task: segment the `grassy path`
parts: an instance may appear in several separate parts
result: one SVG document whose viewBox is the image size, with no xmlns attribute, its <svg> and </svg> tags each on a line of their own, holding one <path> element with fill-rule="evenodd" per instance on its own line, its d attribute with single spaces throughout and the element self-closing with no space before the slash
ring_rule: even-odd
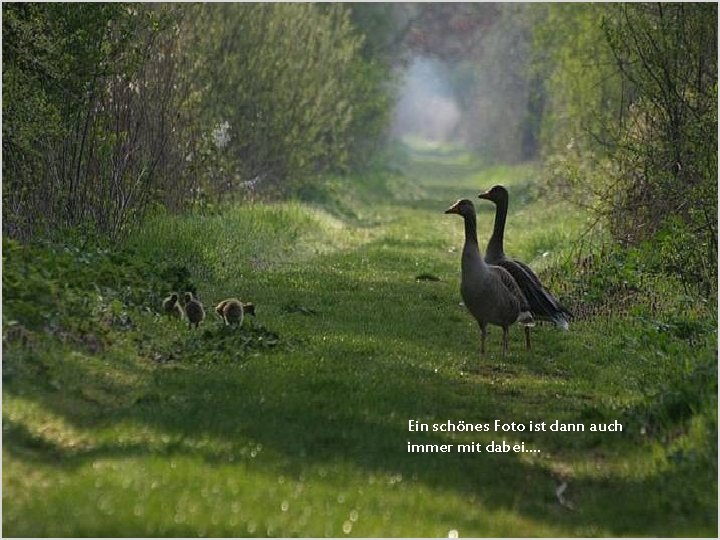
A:
<svg viewBox="0 0 720 540">
<path fill-rule="evenodd" d="M 255 326 L 270 329 L 268 345 L 238 356 L 239 341 L 210 320 L 195 334 L 146 312 L 135 314 L 135 325 L 101 353 L 80 352 L 67 346 L 28 352 L 11 346 L 4 357 L 33 365 L 5 384 L 3 399 L 3 533 L 12 536 L 344 536 L 476 536 L 715 535 L 715 479 L 670 467 L 672 450 L 692 444 L 692 431 L 661 441 L 628 429 L 620 433 L 408 433 L 409 418 L 430 424 L 461 420 L 474 423 L 549 421 L 581 423 L 625 421 L 627 411 L 678 369 L 677 358 L 712 353 L 675 340 L 649 346 L 649 338 L 628 323 L 576 322 L 566 334 L 545 326 L 536 330 L 533 355 L 524 353 L 520 329 L 511 329 L 511 354 L 500 358 L 500 331 L 491 331 L 486 374 L 468 374 L 466 367 L 477 362 L 477 326 L 459 304 L 459 261 L 462 242 L 462 221 L 441 212 L 458 197 L 476 198 L 478 191 L 502 181 L 512 194 L 506 250 L 540 269 L 560 257 L 581 228 L 582 218 L 561 205 L 536 198 L 529 168 L 480 172 L 463 154 L 426 152 L 411 163 L 408 189 L 377 205 L 352 203 L 357 218 L 350 223 L 295 205 L 260 206 L 231 215 L 157 222 L 136 241 L 138 251 L 175 257 L 190 267 L 206 303 L 235 293 L 253 300 L 259 308 Z M 406 445 L 504 441 L 540 450 L 536 453 L 408 454 Z M 477 201 L 481 245 L 491 232 L 493 205 Z M 422 272 L 438 276 L 441 281 L 415 281 Z M 566 484 L 562 506 L 555 490 Z"/>
</svg>

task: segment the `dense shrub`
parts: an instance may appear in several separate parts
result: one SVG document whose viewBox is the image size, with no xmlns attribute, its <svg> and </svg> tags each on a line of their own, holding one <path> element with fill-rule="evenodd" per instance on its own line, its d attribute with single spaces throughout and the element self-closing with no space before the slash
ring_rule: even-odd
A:
<svg viewBox="0 0 720 540">
<path fill-rule="evenodd" d="M 16 237 L 49 236 L 68 228 L 80 228 L 91 234 L 98 233 L 115 238 L 143 211 L 158 183 L 158 170 L 165 163 L 171 143 L 172 93 L 173 75 L 169 67 L 169 57 L 163 57 L 169 39 L 165 35 L 170 28 L 168 13 L 143 6 L 132 7 L 124 4 L 26 4 L 3 5 L 3 157 L 3 181 L 4 231 Z"/>
<path fill-rule="evenodd" d="M 537 26 L 536 39 L 544 53 L 537 63 L 550 74 L 546 82 L 548 101 L 544 121 L 544 143 L 550 182 L 561 186 L 598 212 L 620 246 L 635 246 L 648 241 L 660 247 L 667 269 L 687 283 L 703 282 L 706 295 L 717 289 L 717 6 L 708 4 L 600 4 L 591 6 L 563 5 L 543 7 L 543 22 Z M 569 26 L 586 29 L 579 47 L 574 32 L 564 32 Z"/>
<path fill-rule="evenodd" d="M 365 143 L 378 139 L 385 127 L 390 105 L 388 91 L 382 79 L 386 69 L 361 55 L 363 37 L 352 25 L 348 8 L 339 5 L 321 6 L 310 4 L 209 4 L 196 7 L 192 19 L 185 27 L 192 68 L 195 92 L 204 96 L 200 111 L 206 125 L 223 143 L 214 145 L 214 175 L 205 177 L 206 182 L 198 187 L 205 190 L 239 190 L 250 192 L 272 188 L 285 193 L 296 181 L 331 170 L 343 170 L 351 161 L 351 153 L 365 154 Z M 198 159 L 209 159 L 207 152 Z"/>
<path fill-rule="evenodd" d="M 352 25 L 349 8 L 339 5 L 295 4 L 24 4 L 3 5 L 3 176 L 4 232 L 15 238 L 62 237 L 70 229 L 90 238 L 97 235 L 118 239 L 140 221 L 149 205 L 160 204 L 176 211 L 196 202 L 204 203 L 238 191 L 249 197 L 270 189 L 285 194 L 298 179 L 316 178 L 320 173 L 364 164 L 377 146 L 388 119 L 392 87 L 386 83 L 388 66 L 362 53 L 363 35 Z"/>
</svg>

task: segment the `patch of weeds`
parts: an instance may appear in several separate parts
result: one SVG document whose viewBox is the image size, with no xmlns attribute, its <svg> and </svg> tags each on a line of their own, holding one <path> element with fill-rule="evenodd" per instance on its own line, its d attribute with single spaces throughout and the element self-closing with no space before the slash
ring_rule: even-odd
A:
<svg viewBox="0 0 720 540">
<path fill-rule="evenodd" d="M 280 337 L 278 333 L 267 328 L 261 324 L 244 324 L 241 328 L 219 325 L 214 325 L 198 330 L 185 331 L 167 344 L 159 345 L 152 344 L 150 349 L 146 351 L 145 356 L 155 362 L 161 363 L 170 362 L 214 363 L 233 362 L 242 362 L 260 351 L 265 351 L 287 344 Z"/>
<path fill-rule="evenodd" d="M 197 296 L 197 287 L 192 278 L 191 272 L 185 265 L 171 264 L 160 265 L 158 274 L 161 279 L 168 284 L 168 291 L 177 291 L 181 297 L 184 292 L 191 292 Z"/>
<path fill-rule="evenodd" d="M 3 238 L 3 282 L 5 326 L 14 325 L 33 331 L 41 330 L 57 337 L 63 342 L 104 341 L 109 331 L 126 331 L 134 328 L 133 312 L 141 311 L 157 313 L 162 299 L 168 290 L 176 289 L 195 290 L 186 267 L 157 268 L 155 264 L 140 257 L 131 249 L 115 251 L 100 247 L 83 250 L 75 246 L 43 244 L 22 245 L 15 241 Z"/>
<path fill-rule="evenodd" d="M 631 316 L 654 321 L 659 328 L 681 339 L 694 343 L 708 331 L 708 323 L 698 321 L 708 320 L 710 302 L 699 288 L 690 286 L 665 273 L 654 264 L 647 248 L 627 248 L 605 244 L 589 253 L 579 254 L 542 273 L 543 282 L 552 290 L 557 292 L 560 299 L 577 319 L 589 319 L 595 317 Z M 671 320 L 660 321 L 660 314 L 677 313 Z"/>
<path fill-rule="evenodd" d="M 118 300 L 126 304 L 137 303 L 146 297 L 148 268 L 131 259 L 121 259 L 119 255 L 100 248 L 86 252 L 70 246 L 29 245 L 25 246 L 11 240 L 3 239 L 3 287 L 6 316 L 30 328 L 37 329 L 49 325 L 72 326 L 73 319 L 79 319 L 93 314 L 99 302 Z"/>
<path fill-rule="evenodd" d="M 641 429 L 652 434 L 672 433 L 676 428 L 681 427 L 695 415 L 710 412 L 717 407 L 717 362 L 715 357 L 706 356 L 700 359 L 694 364 L 667 382 L 662 388 L 647 395 L 640 405 L 627 409 L 625 415 L 629 421 L 640 425 Z"/>
<path fill-rule="evenodd" d="M 706 336 L 716 331 L 716 328 L 711 321 L 685 317 L 681 315 L 671 316 L 666 320 L 649 319 L 641 316 L 638 319 L 651 327 L 659 334 L 666 334 L 680 340 L 685 341 L 694 346 L 701 342 Z"/>
</svg>

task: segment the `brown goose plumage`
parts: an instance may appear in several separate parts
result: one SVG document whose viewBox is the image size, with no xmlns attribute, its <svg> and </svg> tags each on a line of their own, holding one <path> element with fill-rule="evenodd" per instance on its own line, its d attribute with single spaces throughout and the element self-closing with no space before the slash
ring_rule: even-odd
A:
<svg viewBox="0 0 720 540">
<path fill-rule="evenodd" d="M 179 303 L 179 297 L 177 293 L 173 293 L 164 299 L 162 304 L 163 308 L 163 312 L 169 317 L 173 318 L 182 318 L 183 314 L 183 310 L 181 305 Z"/>
<path fill-rule="evenodd" d="M 239 328 L 242 324 L 245 313 L 255 316 L 255 309 L 253 303 L 243 303 L 236 298 L 229 298 L 221 302 L 216 306 L 215 311 L 224 321 L 226 325 L 235 325 Z"/>
<path fill-rule="evenodd" d="M 194 323 L 196 329 L 205 317 L 205 312 L 202 303 L 197 300 L 191 292 L 186 292 L 184 296 L 185 304 L 185 311 L 188 321 L 189 329 L 191 329 Z"/>
<path fill-rule="evenodd" d="M 496 185 L 485 193 L 479 194 L 479 198 L 492 201 L 496 206 L 496 212 L 493 233 L 488 244 L 485 257 L 486 263 L 503 267 L 511 274 L 527 299 L 532 313 L 535 319 L 553 322 L 557 327 L 567 330 L 570 313 L 551 293 L 547 291 L 531 268 L 520 261 L 511 259 L 505 255 L 503 246 L 504 232 L 509 200 L 507 189 L 500 185 Z"/>
<path fill-rule="evenodd" d="M 475 209 L 471 201 L 463 198 L 445 211 L 446 214 L 458 214 L 463 217 L 465 226 L 465 239 L 461 262 L 461 295 L 466 306 L 478 323 L 481 333 L 480 355 L 484 355 L 488 323 L 499 326 L 503 329 L 502 347 L 505 354 L 508 349 L 508 336 L 509 326 L 518 321 L 528 328 L 534 324 L 529 308 L 528 302 L 510 274 L 504 268 L 486 264 L 481 255 L 478 244 Z M 526 332 L 526 348 L 530 348 L 529 332 Z"/>
</svg>

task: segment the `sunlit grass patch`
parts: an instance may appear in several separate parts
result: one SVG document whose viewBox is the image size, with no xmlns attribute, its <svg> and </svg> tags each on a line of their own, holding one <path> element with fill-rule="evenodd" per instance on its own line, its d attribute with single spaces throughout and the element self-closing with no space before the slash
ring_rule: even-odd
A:
<svg viewBox="0 0 720 540">
<path fill-rule="evenodd" d="M 130 241 L 130 245 L 147 258 L 181 263 L 193 268 L 197 275 L 225 279 L 254 265 L 258 267 L 280 263 L 291 254 L 316 253 L 342 245 L 356 234 L 352 231 L 340 234 L 345 227 L 342 222 L 315 208 L 310 208 L 297 203 L 262 204 L 258 203 L 225 208 L 221 213 L 170 216 L 162 215 L 151 217 Z"/>
</svg>

